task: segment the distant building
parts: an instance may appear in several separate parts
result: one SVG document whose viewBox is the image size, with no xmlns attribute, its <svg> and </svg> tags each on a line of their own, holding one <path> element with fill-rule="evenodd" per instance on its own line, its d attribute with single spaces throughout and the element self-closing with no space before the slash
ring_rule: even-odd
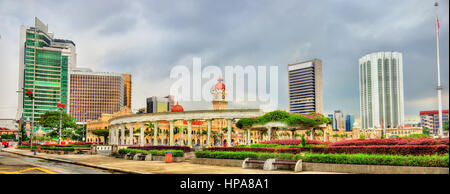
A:
<svg viewBox="0 0 450 194">
<path fill-rule="evenodd" d="M 100 118 L 101 114 L 111 114 L 119 111 L 124 105 L 124 79 L 123 74 L 99 72 L 93 72 L 89 69 L 83 69 L 75 69 L 70 72 L 70 104 L 68 108 L 71 116 L 75 118 L 78 123 L 84 123 L 89 120 L 96 120 Z"/>
<path fill-rule="evenodd" d="M 345 131 L 352 131 L 354 126 L 355 120 L 353 115 L 351 115 L 347 114 L 345 118 Z"/>
<path fill-rule="evenodd" d="M 122 74 L 122 75 L 124 79 L 124 94 L 123 99 L 124 97 L 124 102 L 123 106 L 126 106 L 131 109 L 131 99 L 132 83 L 131 74 Z"/>
<path fill-rule="evenodd" d="M 394 128 L 403 126 L 404 122 L 404 108 L 403 85 L 403 70 L 402 53 L 396 52 L 378 52 L 369 54 L 359 59 L 359 75 L 360 97 L 361 129 Z"/>
<path fill-rule="evenodd" d="M 422 128 L 426 128 L 430 129 L 430 132 L 437 135 L 438 133 L 439 135 L 439 112 L 438 110 L 434 110 L 432 111 L 420 111 L 420 115 L 421 123 Z M 449 120 L 449 111 L 448 109 L 446 110 L 442 110 L 442 122 L 445 122 Z"/>
<path fill-rule="evenodd" d="M 170 112 L 174 105 L 173 101 L 174 97 L 171 95 L 163 97 L 161 97 L 163 98 L 154 96 L 147 98 L 146 101 L 147 106 L 146 107 L 146 113 L 151 113 L 166 112 Z"/>
<path fill-rule="evenodd" d="M 322 81 L 322 61 L 319 59 L 310 60 L 293 64 L 288 64 L 289 104 L 289 111 L 296 113 L 309 113 L 313 112 L 322 113 L 323 109 L 323 101 L 322 94 L 323 96 Z"/>
<path fill-rule="evenodd" d="M 335 130 L 344 130 L 345 128 L 345 114 L 340 110 L 335 110 L 333 114 L 329 114 L 329 118 L 333 119 L 332 120 L 332 129 Z"/>
<path fill-rule="evenodd" d="M 353 125 L 355 121 L 354 116 L 352 115 L 346 114 L 342 111 L 340 110 L 335 110 L 333 114 L 328 114 L 328 117 L 333 120 L 331 126 L 334 131 L 343 130 L 348 131 L 352 131 Z"/>
<path fill-rule="evenodd" d="M 15 119 L 0 119 L 0 135 L 15 134 L 19 133 L 18 132 L 18 125 Z"/>
</svg>

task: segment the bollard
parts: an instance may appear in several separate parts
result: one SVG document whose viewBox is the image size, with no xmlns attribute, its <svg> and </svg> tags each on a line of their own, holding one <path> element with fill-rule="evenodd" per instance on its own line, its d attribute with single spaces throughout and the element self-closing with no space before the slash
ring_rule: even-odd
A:
<svg viewBox="0 0 450 194">
<path fill-rule="evenodd" d="M 172 161 L 172 155 L 171 151 L 167 151 L 165 155 L 165 162 L 167 163 L 171 163 Z"/>
</svg>

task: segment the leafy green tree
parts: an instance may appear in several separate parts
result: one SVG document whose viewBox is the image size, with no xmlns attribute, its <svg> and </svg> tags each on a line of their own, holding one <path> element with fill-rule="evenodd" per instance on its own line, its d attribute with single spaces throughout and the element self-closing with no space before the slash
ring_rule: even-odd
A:
<svg viewBox="0 0 450 194">
<path fill-rule="evenodd" d="M 445 131 L 449 131 L 449 121 L 447 121 L 443 123 L 443 130 Z"/>
<path fill-rule="evenodd" d="M 306 143 L 305 134 L 302 134 L 301 137 L 301 144 L 304 148 L 306 145 Z"/>
<path fill-rule="evenodd" d="M 46 112 L 39 118 L 39 122 L 40 126 L 52 129 L 56 129 L 55 128 L 59 130 L 60 126 L 60 112 Z M 77 127 L 76 122 L 76 121 L 73 117 L 68 114 L 63 112 L 61 116 L 62 117 L 62 121 L 61 124 L 62 124 L 61 128 L 63 129 L 70 128 L 74 129 Z"/>
<path fill-rule="evenodd" d="M 92 134 L 95 134 L 93 135 L 104 137 L 103 139 L 104 139 L 103 145 L 104 144 L 106 144 L 109 134 L 109 129 L 95 129 L 97 130 L 92 130 Z"/>
<path fill-rule="evenodd" d="M 430 135 L 430 129 L 426 127 L 424 127 L 422 131 L 422 133 L 428 136 Z"/>
</svg>

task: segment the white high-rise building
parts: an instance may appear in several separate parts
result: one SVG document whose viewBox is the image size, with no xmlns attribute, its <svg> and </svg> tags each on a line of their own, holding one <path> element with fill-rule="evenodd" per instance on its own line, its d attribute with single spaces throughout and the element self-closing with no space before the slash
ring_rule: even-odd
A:
<svg viewBox="0 0 450 194">
<path fill-rule="evenodd" d="M 369 129 L 382 128 L 383 123 L 385 128 L 390 128 L 403 126 L 404 122 L 403 68 L 402 53 L 396 52 L 379 52 L 369 54 L 359 59 L 359 74 L 360 96 L 361 129 Z"/>
</svg>

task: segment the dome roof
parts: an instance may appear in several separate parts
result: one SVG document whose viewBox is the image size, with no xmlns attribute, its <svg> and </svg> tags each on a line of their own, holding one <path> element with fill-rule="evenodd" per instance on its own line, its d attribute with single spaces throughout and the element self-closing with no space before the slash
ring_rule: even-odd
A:
<svg viewBox="0 0 450 194">
<path fill-rule="evenodd" d="M 178 104 L 180 103 L 176 102 L 178 103 L 172 107 L 174 108 L 171 109 L 171 112 L 183 112 L 184 110 L 182 106 Z"/>
<path fill-rule="evenodd" d="M 219 76 L 218 83 L 215 85 L 215 89 L 221 90 L 225 90 L 225 85 L 222 81 L 224 80 L 220 77 L 222 76 Z"/>
</svg>

